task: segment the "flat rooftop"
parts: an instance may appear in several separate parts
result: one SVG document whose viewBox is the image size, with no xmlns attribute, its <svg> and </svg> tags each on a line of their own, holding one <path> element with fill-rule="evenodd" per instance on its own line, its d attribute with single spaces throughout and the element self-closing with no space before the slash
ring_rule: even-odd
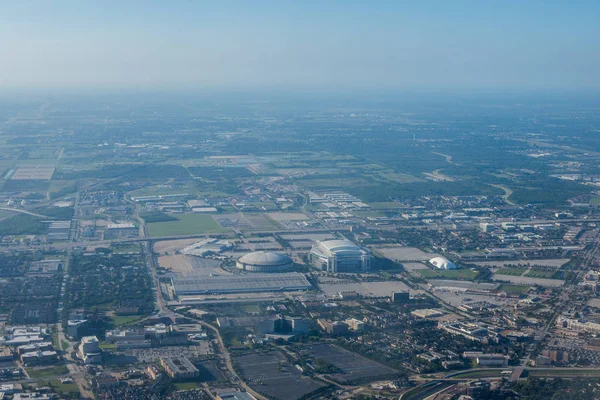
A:
<svg viewBox="0 0 600 400">
<path fill-rule="evenodd" d="M 215 294 L 222 293 L 242 293 L 284 291 L 306 290 L 312 287 L 304 275 L 300 273 L 281 273 L 277 274 L 262 274 L 240 275 L 216 276 L 190 276 L 179 278 L 174 278 L 172 281 L 175 292 L 179 295 L 202 294 L 211 293 Z"/>
</svg>

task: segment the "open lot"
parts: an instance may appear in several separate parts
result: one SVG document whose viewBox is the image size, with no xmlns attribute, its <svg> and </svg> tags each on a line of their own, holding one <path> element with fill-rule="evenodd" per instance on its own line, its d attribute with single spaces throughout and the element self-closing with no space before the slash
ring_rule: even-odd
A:
<svg viewBox="0 0 600 400">
<path fill-rule="evenodd" d="M 520 260 L 513 260 L 509 261 L 503 260 L 496 261 L 474 262 L 473 264 L 480 266 L 491 267 L 502 267 L 522 264 L 520 265 L 540 266 L 555 267 L 559 267 L 565 264 L 571 260 L 567 259 L 543 259 L 539 260 L 525 259 Z"/>
<path fill-rule="evenodd" d="M 183 215 L 178 215 L 176 221 L 156 222 L 147 224 L 148 232 L 150 236 L 164 236 L 185 235 L 200 234 L 209 232 L 220 233 L 229 231 L 229 229 L 221 227 L 210 215 L 188 214 Z"/>
<path fill-rule="evenodd" d="M 301 375 L 300 371 L 292 365 L 288 363 L 286 359 L 281 353 L 272 352 L 267 354 L 248 354 L 232 358 L 244 380 L 256 391 L 266 394 L 270 397 L 283 400 L 292 399 L 298 399 L 325 386 L 324 384 Z"/>
<path fill-rule="evenodd" d="M 354 291 L 365 297 L 389 297 L 393 291 L 407 291 L 410 289 L 404 283 L 392 281 L 384 282 L 354 282 L 337 278 L 321 277 L 319 280 L 319 286 L 324 293 L 329 296 L 335 295 L 342 291 Z"/>
<path fill-rule="evenodd" d="M 199 275 L 222 274 L 228 274 L 218 266 L 220 266 L 221 262 L 217 260 L 207 259 L 191 256 L 187 256 L 182 254 L 170 254 L 168 255 L 163 255 L 158 257 L 158 262 L 161 267 L 169 269 L 172 273 L 184 275 Z"/>
<path fill-rule="evenodd" d="M 425 278 L 433 279 L 442 278 L 458 279 L 467 280 L 472 280 L 476 278 L 479 273 L 470 269 L 444 270 L 420 269 L 415 271 L 417 272 Z"/>
<path fill-rule="evenodd" d="M 492 274 L 492 280 L 499 281 L 505 281 L 516 284 L 531 285 L 538 285 L 548 287 L 558 287 L 564 284 L 564 280 L 553 279 L 535 278 L 524 276 L 520 276 L 502 275 Z"/>
<path fill-rule="evenodd" d="M 397 245 L 393 246 L 373 246 L 371 249 L 387 258 L 400 262 L 405 261 L 427 261 L 439 255 L 434 253 L 427 253 L 417 248 L 413 247 L 405 247 Z"/>
<path fill-rule="evenodd" d="M 273 212 L 267 214 L 270 218 L 278 222 L 283 221 L 302 221 L 310 219 L 304 214 L 302 213 L 291 213 L 277 212 Z"/>
<path fill-rule="evenodd" d="M 17 168 L 15 172 L 11 177 L 11 179 L 16 180 L 49 180 L 51 179 L 55 169 L 54 166 L 42 165 L 33 165 L 29 166 L 21 166 Z"/>
<path fill-rule="evenodd" d="M 333 365 L 341 371 L 331 374 L 327 374 L 330 378 L 343 384 L 350 383 L 361 383 L 390 378 L 398 374 L 396 370 L 336 346 L 325 344 L 320 344 L 306 348 L 304 354 L 316 360 L 321 360 Z"/>
</svg>

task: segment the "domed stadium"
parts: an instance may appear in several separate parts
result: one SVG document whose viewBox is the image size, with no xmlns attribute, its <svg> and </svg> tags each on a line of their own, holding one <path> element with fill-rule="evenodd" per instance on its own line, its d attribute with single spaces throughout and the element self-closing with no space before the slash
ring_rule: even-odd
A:
<svg viewBox="0 0 600 400">
<path fill-rule="evenodd" d="M 433 266 L 438 269 L 445 270 L 451 270 L 458 269 L 457 265 L 450 261 L 444 257 L 439 256 L 439 257 L 432 258 L 429 262 Z"/>
<path fill-rule="evenodd" d="M 283 272 L 293 268 L 293 260 L 287 255 L 278 253 L 261 251 L 250 253 L 239 258 L 236 263 L 237 268 L 241 269 L 248 272 L 259 272 L 264 273 Z"/>
<path fill-rule="evenodd" d="M 370 269 L 371 260 L 371 256 L 369 251 L 346 239 L 340 240 L 315 241 L 310 254 L 311 263 L 317 268 L 324 271 L 335 273 L 346 273 L 365 272 Z"/>
</svg>

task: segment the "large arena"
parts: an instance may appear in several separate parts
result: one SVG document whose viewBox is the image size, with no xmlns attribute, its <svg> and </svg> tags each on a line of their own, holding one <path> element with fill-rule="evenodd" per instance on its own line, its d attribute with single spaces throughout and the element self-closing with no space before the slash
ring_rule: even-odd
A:
<svg viewBox="0 0 600 400">
<path fill-rule="evenodd" d="M 293 260 L 287 255 L 278 253 L 261 251 L 250 253 L 239 258 L 236 263 L 237 268 L 249 272 L 269 273 L 289 271 L 293 268 Z"/>
<path fill-rule="evenodd" d="M 317 241 L 311 250 L 310 256 L 311 262 L 315 267 L 324 271 L 335 273 L 354 272 L 365 272 L 370 269 L 371 259 L 370 252 L 349 240 L 339 240 Z"/>
</svg>

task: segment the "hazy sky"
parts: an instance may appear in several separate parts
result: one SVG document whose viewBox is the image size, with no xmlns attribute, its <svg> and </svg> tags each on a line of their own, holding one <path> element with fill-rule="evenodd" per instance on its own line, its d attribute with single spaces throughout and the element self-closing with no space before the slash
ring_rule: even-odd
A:
<svg viewBox="0 0 600 400">
<path fill-rule="evenodd" d="M 0 87 L 96 87 L 173 88 L 203 86 L 230 87 L 258 87 L 449 89 L 600 89 L 600 1 L 475 0 L 411 1 L 328 1 L 294 0 L 255 1 L 147 0 L 132 1 L 52 0 L 43 1 L 8 0 L 0 2 Z"/>
</svg>

